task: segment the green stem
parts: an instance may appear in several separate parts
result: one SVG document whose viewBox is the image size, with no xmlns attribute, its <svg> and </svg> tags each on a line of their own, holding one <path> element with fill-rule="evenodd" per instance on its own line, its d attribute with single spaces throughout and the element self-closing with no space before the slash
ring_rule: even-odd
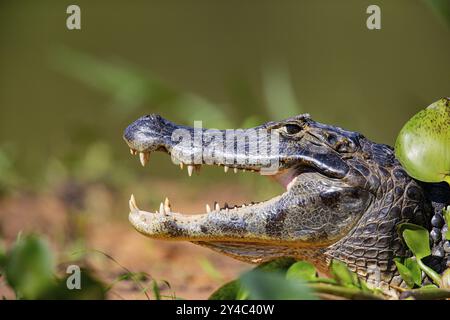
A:
<svg viewBox="0 0 450 320">
<path fill-rule="evenodd" d="M 311 283 L 322 283 L 335 285 L 338 283 L 333 279 L 329 278 L 325 278 L 319 277 L 308 281 Z"/>
<path fill-rule="evenodd" d="M 320 293 L 328 294 L 349 299 L 364 300 L 383 300 L 383 297 L 379 296 L 369 293 L 363 292 L 359 289 L 355 288 L 350 288 L 320 283 L 316 284 L 310 283 L 309 287 L 313 289 L 315 292 Z"/>
<path fill-rule="evenodd" d="M 427 300 L 446 299 L 450 298 L 450 290 L 446 289 L 432 288 L 422 288 L 420 289 L 412 290 L 401 293 L 400 299 L 406 299 L 411 297 L 418 300 Z"/>
<path fill-rule="evenodd" d="M 441 279 L 439 275 L 432 269 L 424 264 L 421 260 L 422 259 L 417 259 L 417 262 L 420 267 L 433 281 L 437 286 L 440 286 L 441 284 Z"/>
</svg>

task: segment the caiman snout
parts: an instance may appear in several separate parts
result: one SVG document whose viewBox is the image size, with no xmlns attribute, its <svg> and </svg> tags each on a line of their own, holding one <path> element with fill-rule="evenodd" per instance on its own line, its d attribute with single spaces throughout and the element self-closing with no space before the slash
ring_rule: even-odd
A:
<svg viewBox="0 0 450 320">
<path fill-rule="evenodd" d="M 173 131 L 177 129 L 178 126 L 156 114 L 149 114 L 151 115 L 146 115 L 136 120 L 125 129 L 123 137 L 130 148 L 130 151 L 132 155 L 139 153 L 141 162 L 144 167 L 147 162 L 151 151 L 167 151 L 171 149 L 172 145 L 172 141 L 171 139 Z"/>
<path fill-rule="evenodd" d="M 141 164 L 146 165 L 150 153 L 154 151 L 163 151 L 170 154 L 174 163 L 187 166 L 190 173 L 194 168 L 204 164 L 224 166 L 226 172 L 230 167 L 236 172 L 240 170 L 245 170 L 262 172 L 265 167 L 273 171 L 278 168 L 280 157 L 278 145 L 278 132 L 269 130 L 264 126 L 248 129 L 231 129 L 223 130 L 203 128 L 200 121 L 195 121 L 193 127 L 177 125 L 155 114 L 141 117 L 126 128 L 123 136 L 129 147 L 132 154 L 140 154 Z"/>
</svg>

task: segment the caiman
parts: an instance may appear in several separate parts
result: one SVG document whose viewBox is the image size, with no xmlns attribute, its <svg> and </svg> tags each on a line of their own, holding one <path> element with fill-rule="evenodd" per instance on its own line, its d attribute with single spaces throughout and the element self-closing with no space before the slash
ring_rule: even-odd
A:
<svg viewBox="0 0 450 320">
<path fill-rule="evenodd" d="M 441 210 L 450 203 L 450 189 L 446 183 L 423 183 L 410 177 L 396 158 L 391 146 L 372 142 L 361 134 L 314 121 L 307 113 L 277 122 L 269 122 L 254 128 L 254 131 L 277 135 L 278 141 L 266 154 L 259 154 L 251 144 L 268 145 L 265 134 L 246 140 L 240 149 L 234 141 L 234 151 L 220 145 L 227 137 L 227 131 L 196 128 L 204 136 L 193 143 L 180 145 L 176 133 L 181 130 L 195 136 L 195 128 L 177 125 L 155 114 L 141 117 L 126 128 L 124 138 L 133 155 L 138 154 L 143 166 L 147 163 L 151 152 L 160 151 L 170 154 L 175 163 L 186 167 L 190 175 L 202 165 L 215 165 L 235 171 L 244 170 L 272 176 L 287 189 L 284 193 L 267 201 L 231 207 L 215 205 L 211 208 L 207 205 L 204 213 L 189 215 L 173 212 L 167 199 L 155 213 L 140 210 L 131 196 L 129 220 L 136 230 L 149 237 L 157 239 L 189 241 L 246 262 L 260 263 L 281 257 L 292 257 L 313 263 L 319 271 L 326 273 L 332 259 L 339 259 L 369 284 L 393 295 L 397 293 L 393 288 L 405 285 L 397 271 L 394 258 L 411 256 L 399 233 L 398 226 L 406 221 L 429 229 L 432 254 L 423 261 L 439 273 L 450 266 L 450 246 L 443 236 L 448 229 Z M 276 161 L 278 170 L 264 172 L 264 167 Z M 423 283 L 430 282 L 424 274 Z M 213 132 L 214 140 L 207 135 Z"/>
</svg>

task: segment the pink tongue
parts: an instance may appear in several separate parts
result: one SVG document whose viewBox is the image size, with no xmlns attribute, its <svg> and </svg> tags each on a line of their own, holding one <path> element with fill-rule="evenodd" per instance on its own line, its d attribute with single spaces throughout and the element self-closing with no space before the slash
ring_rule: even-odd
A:
<svg viewBox="0 0 450 320">
<path fill-rule="evenodd" d="M 270 176 L 273 179 L 279 183 L 287 189 L 287 185 L 297 176 L 293 175 L 291 170 L 285 170 L 276 175 Z"/>
</svg>

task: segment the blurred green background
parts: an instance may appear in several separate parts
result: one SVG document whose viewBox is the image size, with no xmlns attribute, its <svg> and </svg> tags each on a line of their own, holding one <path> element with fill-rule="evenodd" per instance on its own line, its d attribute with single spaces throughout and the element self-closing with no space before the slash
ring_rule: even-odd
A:
<svg viewBox="0 0 450 320">
<path fill-rule="evenodd" d="M 144 114 L 158 113 L 171 120 L 190 125 L 196 120 L 202 120 L 204 127 L 225 128 L 248 127 L 306 112 L 318 121 L 361 132 L 372 140 L 392 145 L 402 125 L 416 112 L 442 97 L 450 95 L 450 0 L 307 0 L 209 1 L 205 0 L 135 1 L 64 1 L 0 0 L 0 242 L 12 243 L 20 231 L 45 234 L 59 262 L 80 259 L 72 253 L 87 249 L 102 250 L 136 271 L 142 270 L 171 281 L 176 291 L 184 298 L 206 298 L 221 281 L 233 278 L 247 266 L 204 249 L 181 243 L 169 244 L 144 239 L 127 224 L 128 196 L 133 192 L 144 209 L 155 210 L 167 195 L 177 210 L 189 213 L 203 211 L 204 203 L 216 200 L 232 204 L 265 199 L 279 192 L 281 187 L 261 182 L 263 178 L 249 173 L 234 175 L 215 168 L 203 168 L 200 176 L 189 178 L 163 154 L 152 155 L 149 166 L 143 169 L 122 140 L 122 132 L 129 123 Z M 366 28 L 366 9 L 371 3 L 381 6 L 382 30 L 371 31 Z M 82 30 L 66 29 L 66 8 L 71 4 L 80 5 Z M 97 260 L 92 263 L 104 278 L 114 282 L 124 274 Z M 142 295 L 139 288 L 125 288 L 119 294 L 128 298 L 132 292 Z"/>
<path fill-rule="evenodd" d="M 373 1 L 356 0 L 282 1 L 113 1 L 76 1 L 82 11 L 82 31 L 70 31 L 65 27 L 66 9 L 73 1 L 2 1 L 0 5 L 0 168 L 2 184 L 20 184 L 28 187 L 45 184 L 66 175 L 79 175 L 94 179 L 102 175 L 117 182 L 140 170 L 135 162 L 131 165 L 121 134 L 126 125 L 143 114 L 156 112 L 181 123 L 203 120 L 205 126 L 222 128 L 257 124 L 262 121 L 281 119 L 291 115 L 308 111 L 316 120 L 359 131 L 375 141 L 392 144 L 403 123 L 417 111 L 443 96 L 450 95 L 450 30 L 445 19 L 449 13 L 449 2 L 413 0 L 375 1 L 382 9 L 382 30 L 372 32 L 366 28 L 366 9 Z M 167 159 L 156 157 L 157 166 L 168 167 Z M 171 173 L 149 169 L 154 175 Z"/>
</svg>

